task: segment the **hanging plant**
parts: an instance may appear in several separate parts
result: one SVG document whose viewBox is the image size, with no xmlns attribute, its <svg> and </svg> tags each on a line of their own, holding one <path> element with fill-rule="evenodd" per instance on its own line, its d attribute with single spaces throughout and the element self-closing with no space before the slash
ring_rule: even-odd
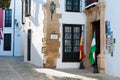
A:
<svg viewBox="0 0 120 80">
<path fill-rule="evenodd" d="M 7 9 L 10 7 L 11 0 L 0 0 L 0 8 Z"/>
</svg>

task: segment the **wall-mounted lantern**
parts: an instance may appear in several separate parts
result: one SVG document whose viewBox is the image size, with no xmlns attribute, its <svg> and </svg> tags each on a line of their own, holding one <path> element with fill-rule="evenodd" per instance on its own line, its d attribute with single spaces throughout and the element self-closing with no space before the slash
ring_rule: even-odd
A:
<svg viewBox="0 0 120 80">
<path fill-rule="evenodd" d="M 56 8 L 56 3 L 55 5 L 54 1 L 51 1 L 50 6 L 51 15 L 51 19 L 52 21 L 52 16 Z"/>
<path fill-rule="evenodd" d="M 20 26 L 18 24 L 18 23 L 17 19 L 14 20 L 16 27 Z"/>
</svg>

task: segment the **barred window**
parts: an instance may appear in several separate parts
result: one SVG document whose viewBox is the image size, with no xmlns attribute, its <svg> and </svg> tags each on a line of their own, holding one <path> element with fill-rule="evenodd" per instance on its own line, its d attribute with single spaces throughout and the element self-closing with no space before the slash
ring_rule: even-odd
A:
<svg viewBox="0 0 120 80">
<path fill-rule="evenodd" d="M 5 12 L 5 27 L 11 27 L 12 21 L 12 10 L 10 9 L 6 9 Z"/>
<path fill-rule="evenodd" d="M 11 34 L 7 33 L 5 34 L 4 35 L 4 51 L 11 51 Z"/>
</svg>

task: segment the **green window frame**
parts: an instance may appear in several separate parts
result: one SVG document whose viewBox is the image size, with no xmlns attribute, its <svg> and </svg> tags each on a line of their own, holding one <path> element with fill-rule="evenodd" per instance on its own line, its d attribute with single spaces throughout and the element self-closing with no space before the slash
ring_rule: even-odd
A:
<svg viewBox="0 0 120 80">
<path fill-rule="evenodd" d="M 6 9 L 5 12 L 5 27 L 11 27 L 12 23 L 12 10 L 10 9 Z"/>
<path fill-rule="evenodd" d="M 79 62 L 79 53 L 80 41 L 82 29 L 82 25 L 78 25 L 68 24 L 64 24 L 63 27 L 63 57 L 62 61 L 65 62 Z"/>
<path fill-rule="evenodd" d="M 11 34 L 9 33 L 5 33 L 4 36 L 4 51 L 11 51 Z"/>
<path fill-rule="evenodd" d="M 71 12 L 81 12 L 82 8 L 81 9 L 82 5 L 81 3 L 83 2 L 80 0 L 66 0 L 66 11 Z"/>
</svg>

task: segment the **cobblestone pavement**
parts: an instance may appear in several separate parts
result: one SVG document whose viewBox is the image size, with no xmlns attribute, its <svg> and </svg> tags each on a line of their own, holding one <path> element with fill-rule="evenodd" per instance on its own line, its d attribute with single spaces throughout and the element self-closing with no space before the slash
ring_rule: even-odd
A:
<svg viewBox="0 0 120 80">
<path fill-rule="evenodd" d="M 0 57 L 0 80 L 120 80 L 120 78 L 117 78 L 101 74 L 94 74 L 89 71 L 76 69 L 54 69 L 40 68 L 34 65 L 23 62 L 23 57 Z"/>
</svg>

